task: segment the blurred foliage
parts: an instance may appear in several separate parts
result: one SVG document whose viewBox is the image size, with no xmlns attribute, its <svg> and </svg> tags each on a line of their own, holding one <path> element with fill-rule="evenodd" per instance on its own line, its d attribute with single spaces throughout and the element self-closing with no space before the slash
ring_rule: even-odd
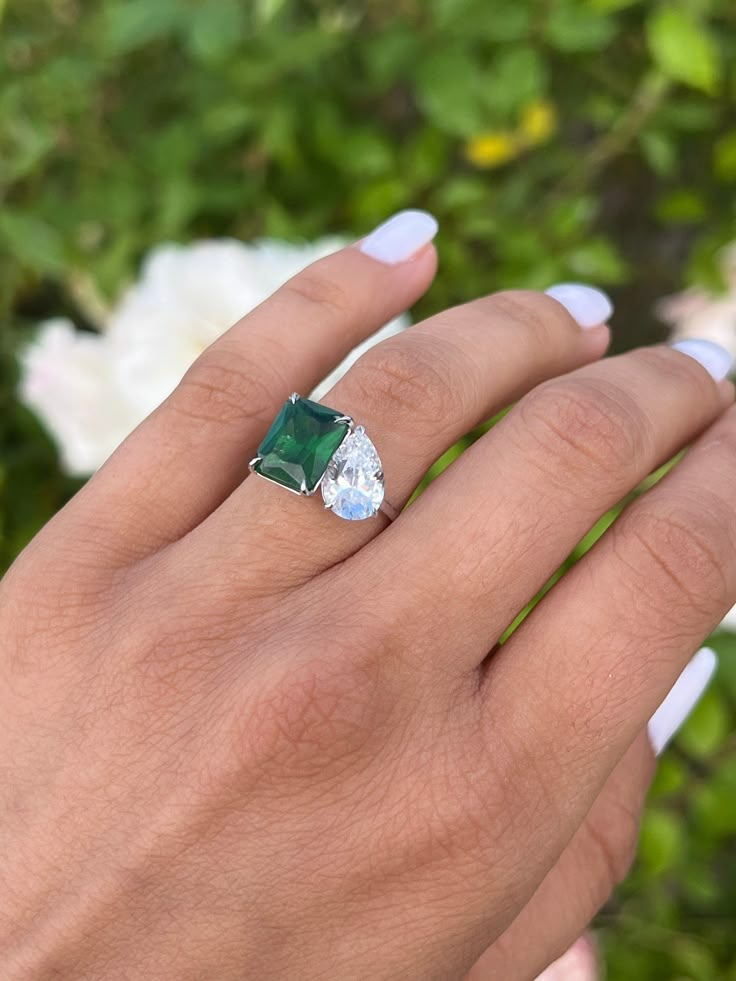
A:
<svg viewBox="0 0 736 981">
<path fill-rule="evenodd" d="M 616 297 L 615 344 L 620 348 L 663 336 L 650 311 L 656 298 L 696 279 L 717 285 L 716 250 L 733 237 L 736 212 L 736 4 L 729 0 L 132 0 L 0 0 L 0 570 L 75 488 L 58 470 L 53 449 L 35 421 L 15 403 L 15 353 L 40 319 L 66 313 L 83 327 L 130 280 L 144 251 L 162 241 L 208 236 L 311 238 L 330 232 L 362 233 L 397 208 L 413 204 L 433 210 L 441 222 L 439 277 L 419 314 L 504 286 L 540 287 L 568 278 L 605 285 Z M 722 636 L 723 676 L 660 768 L 635 872 L 600 919 L 611 979 L 736 979 L 736 758 L 732 736 L 736 698 L 736 640 Z"/>
</svg>

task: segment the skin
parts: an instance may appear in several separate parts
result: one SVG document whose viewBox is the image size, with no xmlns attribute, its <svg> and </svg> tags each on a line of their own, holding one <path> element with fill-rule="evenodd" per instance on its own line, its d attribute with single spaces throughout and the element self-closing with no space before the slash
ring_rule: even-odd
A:
<svg viewBox="0 0 736 981">
<path fill-rule="evenodd" d="M 309 391 L 350 348 L 421 295 L 432 280 L 436 258 L 431 245 L 403 264 L 387 266 L 350 247 L 315 264 L 236 325 L 199 359 L 176 390 L 22 554 L 0 586 L 0 947 L 5 981 L 60 979 L 454 979 L 531 979 L 573 942 L 629 866 L 653 761 L 645 725 L 692 654 L 736 598 L 736 416 L 730 384 L 716 384 L 697 362 L 665 347 L 642 350 L 600 362 L 609 340 L 606 326 L 582 331 L 556 300 L 531 292 L 500 293 L 440 314 L 369 351 L 324 400 L 364 423 L 382 455 L 392 505 L 402 507 L 428 467 L 459 435 L 513 400 L 519 404 L 394 521 L 340 522 L 320 507 L 247 474 L 247 463 L 288 393 Z M 692 442 L 684 461 L 631 507 L 501 648 L 497 639 L 597 519 L 656 466 Z"/>
</svg>

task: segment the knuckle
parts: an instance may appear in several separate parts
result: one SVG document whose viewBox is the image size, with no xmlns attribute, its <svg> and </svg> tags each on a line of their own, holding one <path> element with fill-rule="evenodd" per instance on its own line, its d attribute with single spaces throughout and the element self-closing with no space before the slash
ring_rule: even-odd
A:
<svg viewBox="0 0 736 981">
<path fill-rule="evenodd" d="M 448 369 L 448 358 L 445 350 L 440 358 L 436 345 L 425 338 L 414 340 L 402 335 L 396 342 L 378 345 L 364 354 L 351 372 L 351 383 L 357 387 L 356 399 L 379 417 L 392 420 L 401 425 L 403 421 L 418 435 L 429 435 L 444 431 L 459 417 L 464 416 L 462 386 L 453 384 L 454 372 Z"/>
<path fill-rule="evenodd" d="M 726 606 L 732 596 L 727 574 L 729 557 L 734 545 L 733 518 L 723 501 L 704 495 L 690 504 L 684 501 L 661 503 L 657 506 L 641 501 L 622 524 L 613 526 L 614 547 L 627 566 L 631 587 L 657 608 L 665 608 L 670 616 L 678 609 L 688 617 L 695 611 L 710 617 Z"/>
<path fill-rule="evenodd" d="M 256 361 L 245 354 L 215 344 L 187 372 L 167 404 L 188 421 L 241 425 L 250 420 L 266 424 L 274 413 L 274 392 L 284 391 L 285 386 L 277 372 L 271 367 L 266 359 Z"/>
<path fill-rule="evenodd" d="M 342 320 L 346 320 L 354 309 L 354 304 L 349 294 L 343 285 L 321 271 L 318 263 L 294 277 L 280 288 L 282 298 L 293 299 L 301 306 L 317 306 L 322 314 L 326 312 Z"/>
<path fill-rule="evenodd" d="M 245 652 L 241 638 L 250 625 L 231 601 L 229 605 L 217 585 L 211 584 L 207 605 L 203 604 L 192 586 L 177 582 L 178 594 L 173 602 L 164 583 L 148 576 L 137 585 L 141 593 L 138 616 L 121 640 L 119 662 L 130 681 L 136 688 L 136 697 L 156 702 L 157 711 L 163 711 L 164 706 L 174 704 L 204 689 L 217 664 L 225 663 L 228 653 L 236 649 L 241 658 Z"/>
<path fill-rule="evenodd" d="M 247 725 L 242 737 L 248 747 L 248 757 L 256 767 L 273 775 L 310 779 L 324 772 L 345 766 L 361 754 L 377 729 L 383 709 L 376 672 L 368 666 L 354 663 L 346 658 L 314 655 L 287 670 L 261 679 L 250 700 Z"/>
<path fill-rule="evenodd" d="M 645 457 L 652 442 L 651 425 L 634 400 L 615 385 L 580 379 L 553 381 L 542 384 L 520 403 L 521 419 L 544 455 L 542 466 L 559 473 L 562 468 L 568 481 L 571 470 L 577 476 L 598 478 L 602 475 L 616 478 L 619 483 L 631 469 L 632 461 Z"/>
<path fill-rule="evenodd" d="M 561 306 L 544 295 L 533 291 L 517 290 L 506 290 L 491 295 L 488 299 L 492 314 L 498 313 L 503 318 L 517 325 L 527 334 L 531 335 L 530 340 L 537 343 L 542 350 L 549 345 L 553 333 L 566 326 L 571 327 L 570 319 Z"/>
</svg>

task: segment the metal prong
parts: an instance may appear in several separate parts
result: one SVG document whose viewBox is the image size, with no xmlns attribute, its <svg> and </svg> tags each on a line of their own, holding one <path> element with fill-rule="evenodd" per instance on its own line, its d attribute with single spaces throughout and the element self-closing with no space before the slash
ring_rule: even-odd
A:
<svg viewBox="0 0 736 981">
<path fill-rule="evenodd" d="M 289 395 L 288 401 L 290 401 L 293 405 L 298 399 L 299 401 L 300 396 L 298 393 L 294 392 Z"/>
<path fill-rule="evenodd" d="M 303 496 L 309 496 L 310 493 L 307 485 L 305 480 L 301 482 L 299 494 Z"/>
<path fill-rule="evenodd" d="M 261 459 L 258 455 L 249 462 L 249 469 L 252 473 L 254 471 L 255 467 L 258 463 L 262 462 L 262 458 Z"/>
<path fill-rule="evenodd" d="M 352 417 L 348 415 L 343 415 L 336 417 L 335 422 L 338 424 L 346 424 L 352 429 L 354 425 L 354 421 Z"/>
</svg>

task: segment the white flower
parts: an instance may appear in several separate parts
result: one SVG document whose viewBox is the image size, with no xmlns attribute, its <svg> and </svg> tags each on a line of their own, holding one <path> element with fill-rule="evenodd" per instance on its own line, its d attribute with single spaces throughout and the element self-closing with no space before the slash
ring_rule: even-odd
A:
<svg viewBox="0 0 736 981">
<path fill-rule="evenodd" d="M 267 239 L 251 245 L 231 240 L 201 241 L 188 246 L 164 245 L 152 251 L 144 263 L 140 280 L 125 293 L 100 333 L 79 332 L 69 320 L 55 319 L 41 323 L 37 337 L 22 354 L 21 398 L 42 420 L 58 445 L 64 470 L 73 475 L 87 476 L 99 467 L 133 428 L 170 394 L 193 361 L 228 328 L 304 267 L 343 246 L 343 241 L 332 238 L 301 246 Z M 406 327 L 409 319 L 400 316 L 354 351 L 315 391 L 314 398 L 321 398 L 367 346 Z"/>
<path fill-rule="evenodd" d="M 44 322 L 35 342 L 27 348 L 23 356 L 23 372 L 20 391 L 23 401 L 38 414 L 58 444 L 64 469 L 72 475 L 87 475 L 96 469 L 135 426 L 142 416 L 115 388 L 110 348 L 106 338 L 93 334 L 78 332 L 70 321 L 62 319 Z"/>
<path fill-rule="evenodd" d="M 681 293 L 661 300 L 657 306 L 657 313 L 672 329 L 671 341 L 687 338 L 704 338 L 718 343 L 736 357 L 736 242 L 722 250 L 720 260 L 721 270 L 726 287 L 725 292 L 717 295 L 701 288 L 691 288 Z"/>
</svg>

